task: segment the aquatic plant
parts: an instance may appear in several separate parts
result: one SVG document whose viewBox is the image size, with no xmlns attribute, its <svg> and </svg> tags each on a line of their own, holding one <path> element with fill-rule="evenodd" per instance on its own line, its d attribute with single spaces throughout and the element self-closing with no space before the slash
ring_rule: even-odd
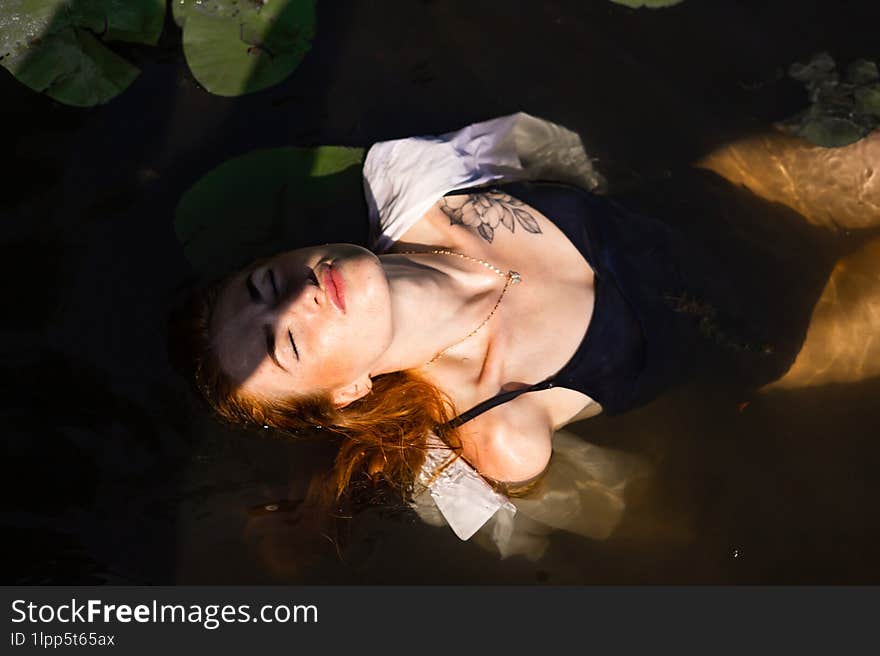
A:
<svg viewBox="0 0 880 656">
<path fill-rule="evenodd" d="M 250 260 L 300 245 L 305 241 L 335 241 L 333 230 L 342 219 L 364 223 L 363 194 L 361 168 L 364 152 L 361 148 L 322 146 L 314 148 L 288 147 L 255 151 L 228 161 L 206 174 L 182 196 L 176 211 L 175 231 L 195 272 L 202 276 L 211 277 L 231 270 Z M 355 234 L 358 228 L 338 227 L 339 234 Z"/>
<path fill-rule="evenodd" d="M 0 63 L 24 84 L 65 104 L 84 107 L 106 103 L 130 86 L 140 72 L 136 67 L 107 47 L 107 42 L 127 42 L 155 45 L 161 35 L 166 11 L 166 0 L 4 0 L 0 16 Z M 284 80 L 299 64 L 310 49 L 316 26 L 315 0 L 171 0 L 174 18 L 183 31 L 184 55 L 194 76 L 209 92 L 223 96 L 237 96 L 267 88 Z"/>
<path fill-rule="evenodd" d="M 4 0 L 0 15 L 0 64 L 27 86 L 65 104 L 86 107 L 105 103 L 126 89 L 139 74 L 139 70 L 106 46 L 107 42 L 125 42 L 155 45 L 162 31 L 165 13 L 165 0 Z"/>
<path fill-rule="evenodd" d="M 171 0 L 175 22 L 183 29 L 183 45 L 185 57 L 194 77 L 210 92 L 223 96 L 237 96 L 257 91 L 274 85 L 285 79 L 299 64 L 310 49 L 316 26 L 315 0 Z"/>
<path fill-rule="evenodd" d="M 684 0 L 610 0 L 614 3 L 637 9 L 642 7 L 654 9 L 668 7 L 680 4 Z"/>
<path fill-rule="evenodd" d="M 808 109 L 781 123 L 781 127 L 791 133 L 802 137 L 816 145 L 830 148 L 846 146 L 859 140 L 880 126 L 880 70 L 875 62 L 864 59 L 855 60 L 847 68 L 842 79 L 836 68 L 836 63 L 828 53 L 823 52 L 816 55 L 807 63 L 794 63 L 789 70 L 789 76 L 805 84 L 811 105 Z"/>
</svg>

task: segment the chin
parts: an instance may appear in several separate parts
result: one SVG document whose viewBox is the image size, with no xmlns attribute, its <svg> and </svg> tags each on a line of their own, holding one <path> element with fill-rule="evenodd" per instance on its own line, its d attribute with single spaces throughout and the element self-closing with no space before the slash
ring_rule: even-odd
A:
<svg viewBox="0 0 880 656">
<path fill-rule="evenodd" d="M 391 321 L 390 316 L 391 300 L 389 283 L 380 261 L 369 251 L 362 249 L 366 255 L 362 257 L 347 258 L 333 263 L 342 275 L 347 289 L 347 302 L 356 313 L 357 320 L 369 324 L 376 322 L 387 322 L 390 327 Z"/>
</svg>

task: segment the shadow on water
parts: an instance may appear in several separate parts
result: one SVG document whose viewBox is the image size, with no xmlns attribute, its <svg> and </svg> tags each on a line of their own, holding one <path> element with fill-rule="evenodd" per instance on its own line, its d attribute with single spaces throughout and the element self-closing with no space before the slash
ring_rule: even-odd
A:
<svg viewBox="0 0 880 656">
<path fill-rule="evenodd" d="M 165 358 L 165 317 L 181 289 L 192 282 L 192 274 L 175 238 L 172 223 L 176 203 L 188 187 L 214 165 L 255 148 L 313 141 L 315 121 L 302 116 L 323 115 L 319 94 L 312 93 L 308 108 L 288 106 L 285 114 L 272 104 L 300 81 L 234 101 L 212 97 L 192 79 L 182 55 L 181 33 L 168 10 L 161 40 L 156 48 L 112 44 L 142 70 L 138 81 L 109 104 L 88 109 L 69 108 L 25 89 L 4 72 L 3 124 L 11 128 L 17 160 L 6 176 L 13 193 L 0 200 L 8 231 L 2 245 L 5 279 L 18 281 L 8 299 L 17 310 L 4 329 L 3 369 L 5 434 L 13 457 L 7 461 L 8 478 L 32 491 L 4 507 L 4 524 L 19 537 L 7 581 L 51 584 L 83 582 L 166 583 L 189 578 L 188 560 L 201 558 L 205 542 L 219 537 L 187 530 L 216 511 L 221 497 L 227 541 L 241 544 L 240 560 L 250 559 L 233 511 L 265 499 L 265 477 L 246 468 L 255 459 L 246 446 L 234 450 L 241 437 L 207 420 Z M 333 234 L 357 234 L 344 211 L 333 229 L 320 220 L 298 232 L 288 247 L 331 240 Z M 264 462 L 309 461 L 309 449 L 251 437 Z M 310 74 L 319 77 L 333 69 L 334 49 L 325 47 L 321 63 Z M 235 465 L 217 479 L 217 460 Z M 292 478 L 306 481 L 308 472 L 295 470 Z M 291 480 L 287 469 L 274 480 Z M 266 471 L 258 462 L 251 470 Z M 228 494 L 240 494 L 229 504 Z"/>
<path fill-rule="evenodd" d="M 449 3 L 399 1 L 376 9 L 364 2 L 319 2 L 315 45 L 292 77 L 274 88 L 232 100 L 211 96 L 194 82 L 182 57 L 180 32 L 169 16 L 158 48 L 125 46 L 125 54 L 143 70 L 131 88 L 104 107 L 69 109 L 25 89 L 4 73 L 0 116 L 12 135 L 17 162 L 5 172 L 13 194 L 1 198 L 5 279 L 20 281 L 9 295 L 16 310 L 3 330 L 4 422 L 13 455 L 8 478 L 29 491 L 8 497 L 3 522 L 20 537 L 9 582 L 353 582 L 391 583 L 866 582 L 880 579 L 872 554 L 878 536 L 867 515 L 879 491 L 872 475 L 880 453 L 869 433 L 876 420 L 877 379 L 757 393 L 755 388 L 786 370 L 835 262 L 864 243 L 805 223 L 792 211 L 688 166 L 728 143 L 749 137 L 804 107 L 804 91 L 781 75 L 787 65 L 826 48 L 841 62 L 873 54 L 875 11 L 858 2 L 688 2 L 664 12 L 639 13 L 601 2 Z M 411 514 L 376 508 L 354 521 L 345 553 L 303 528 L 295 510 L 313 467 L 328 460 L 326 444 L 297 444 L 220 426 L 201 410 L 165 360 L 165 312 L 193 275 L 172 230 L 175 205 L 190 186 L 219 163 L 258 148 L 326 144 L 367 146 L 377 140 L 452 130 L 474 121 L 520 109 L 577 129 L 620 199 L 713 245 L 718 260 L 741 272 L 741 288 L 710 287 L 742 331 L 782 346 L 771 358 L 718 350 L 697 381 L 625 416 L 594 418 L 572 428 L 591 442 L 647 456 L 655 467 L 653 481 L 631 492 L 621 525 L 604 543 L 558 533 L 540 562 L 514 557 L 503 561 L 445 530 L 422 526 Z M 294 219 L 283 246 L 359 239 L 365 232 L 364 216 L 341 210 L 345 218 Z M 738 230 L 766 248 L 742 260 Z M 713 376 L 712 362 L 730 374 Z"/>
</svg>

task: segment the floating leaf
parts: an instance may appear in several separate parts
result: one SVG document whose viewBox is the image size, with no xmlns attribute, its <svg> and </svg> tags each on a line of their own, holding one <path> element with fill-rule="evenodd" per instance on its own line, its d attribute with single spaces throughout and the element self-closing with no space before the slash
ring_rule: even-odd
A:
<svg viewBox="0 0 880 656">
<path fill-rule="evenodd" d="M 185 56 L 193 75 L 208 91 L 223 96 L 236 96 L 257 91 L 274 85 L 285 79 L 300 63 L 310 48 L 316 25 L 315 0 L 174 0 L 173 11 L 175 19 L 183 28 L 183 43 Z"/>
<path fill-rule="evenodd" d="M 668 7 L 680 4 L 684 0 L 611 0 L 612 2 L 632 8 L 636 9 L 644 7 L 654 9 Z"/>
<path fill-rule="evenodd" d="M 115 41 L 155 44 L 161 34 L 165 12 L 165 0 L 3 0 L 3 9 L 0 13 L 0 63 L 27 86 L 66 104 L 77 106 L 91 106 L 107 102 L 127 88 L 139 73 L 138 69 L 108 49 L 102 42 Z"/>
<path fill-rule="evenodd" d="M 859 88 L 854 91 L 855 101 L 855 109 L 857 113 L 873 116 L 875 119 L 880 120 L 880 83 L 875 83 L 867 86 Z"/>
<path fill-rule="evenodd" d="M 324 146 L 315 148 L 291 147 L 256 151 L 226 162 L 207 174 L 185 193 L 178 205 L 175 220 L 175 230 L 188 259 L 198 273 L 209 277 L 227 272 L 255 258 L 311 243 L 334 241 L 358 241 L 354 236 L 366 228 L 361 169 L 364 151 L 358 148 Z"/>
<path fill-rule="evenodd" d="M 811 104 L 808 109 L 781 123 L 781 127 L 817 145 L 830 148 L 846 146 L 859 140 L 880 126 L 880 72 L 875 62 L 863 59 L 857 60 L 848 65 L 843 81 L 837 72 L 834 60 L 828 53 L 823 52 L 813 56 L 808 63 L 794 63 L 789 70 L 789 75 L 805 84 Z"/>
<path fill-rule="evenodd" d="M 859 125 L 846 119 L 834 117 L 820 117 L 806 122 L 796 133 L 807 139 L 813 144 L 829 148 L 846 146 L 861 139 L 866 133 Z"/>
<path fill-rule="evenodd" d="M 851 84 L 856 85 L 863 85 L 880 80 L 880 72 L 876 63 L 872 61 L 864 59 L 860 59 L 853 62 L 847 67 L 846 76 L 846 81 Z"/>
<path fill-rule="evenodd" d="M 789 69 L 789 74 L 792 78 L 803 82 L 809 86 L 819 81 L 822 81 L 833 75 L 836 82 L 837 76 L 835 70 L 836 64 L 833 58 L 826 52 L 820 52 L 813 56 L 810 61 L 804 64 L 797 62 L 791 65 Z"/>
<path fill-rule="evenodd" d="M 184 28 L 186 17 L 188 14 L 192 4 L 191 0 L 171 0 L 172 12 L 173 19 L 180 28 Z"/>
</svg>

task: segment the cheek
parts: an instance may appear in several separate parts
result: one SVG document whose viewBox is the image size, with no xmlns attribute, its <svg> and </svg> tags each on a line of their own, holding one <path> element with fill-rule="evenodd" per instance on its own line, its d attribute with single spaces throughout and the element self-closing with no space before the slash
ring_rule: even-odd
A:
<svg viewBox="0 0 880 656">
<path fill-rule="evenodd" d="M 251 372 L 241 384 L 242 389 L 246 392 L 270 398 L 284 398 L 295 386 L 286 375 L 278 371 L 275 366 L 267 361 L 263 361 Z"/>
<path fill-rule="evenodd" d="M 327 333 L 322 339 L 321 350 L 323 354 L 321 370 L 327 381 L 331 379 L 346 382 L 351 378 L 367 371 L 385 351 L 389 347 L 391 334 L 390 319 L 380 306 L 363 308 L 347 323 Z"/>
<path fill-rule="evenodd" d="M 365 366 L 364 360 L 365 352 L 363 346 L 364 336 L 360 330 L 352 330 L 347 326 L 336 326 L 322 333 L 320 341 L 314 350 L 316 357 L 316 367 L 310 369 L 311 384 L 319 387 L 346 384 Z"/>
</svg>

